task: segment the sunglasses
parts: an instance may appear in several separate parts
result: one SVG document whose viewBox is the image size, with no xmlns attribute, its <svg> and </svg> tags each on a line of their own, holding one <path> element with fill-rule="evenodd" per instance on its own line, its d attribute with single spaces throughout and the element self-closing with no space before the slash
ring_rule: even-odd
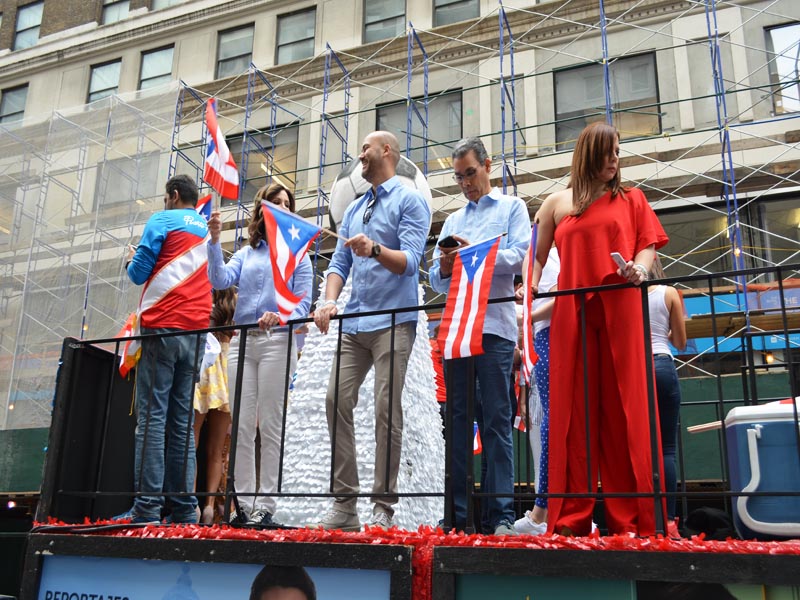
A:
<svg viewBox="0 0 800 600">
<path fill-rule="evenodd" d="M 362 221 L 364 225 L 368 224 L 372 216 L 377 199 L 374 195 L 368 203 L 364 212 Z"/>
</svg>

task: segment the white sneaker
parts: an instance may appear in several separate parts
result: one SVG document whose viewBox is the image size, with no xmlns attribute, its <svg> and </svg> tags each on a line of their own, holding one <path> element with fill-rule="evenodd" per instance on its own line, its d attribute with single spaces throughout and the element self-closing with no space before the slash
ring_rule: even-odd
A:
<svg viewBox="0 0 800 600">
<path fill-rule="evenodd" d="M 312 528 L 321 528 L 327 530 L 356 531 L 360 531 L 361 525 L 357 515 L 345 512 L 335 508 L 331 508 L 317 523 L 308 524 Z"/>
<path fill-rule="evenodd" d="M 384 512 L 380 511 L 373 514 L 370 520 L 367 524 L 368 527 L 375 528 L 380 528 L 385 531 L 392 527 L 392 517 Z"/>
<path fill-rule="evenodd" d="M 547 530 L 547 522 L 535 523 L 531 517 L 531 511 L 526 511 L 525 515 L 521 518 L 515 521 L 514 526 L 516 530 L 519 534 L 530 535 L 536 536 L 545 534 Z"/>
</svg>

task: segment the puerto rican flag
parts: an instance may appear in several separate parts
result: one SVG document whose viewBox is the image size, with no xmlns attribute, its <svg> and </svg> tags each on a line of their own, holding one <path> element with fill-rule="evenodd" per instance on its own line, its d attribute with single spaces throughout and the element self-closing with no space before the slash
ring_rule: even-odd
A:
<svg viewBox="0 0 800 600">
<path fill-rule="evenodd" d="M 482 444 L 478 425 L 475 421 L 473 425 L 474 426 L 473 431 L 474 431 L 473 442 L 473 454 L 476 455 L 482 453 Z"/>
<path fill-rule="evenodd" d="M 482 340 L 484 319 L 494 270 L 496 256 L 502 235 L 467 246 L 458 250 L 454 263 L 452 276 L 446 304 L 442 317 L 438 339 L 444 359 L 463 358 L 483 353 Z"/>
<path fill-rule="evenodd" d="M 539 359 L 534 349 L 533 328 L 533 324 L 531 320 L 532 311 L 533 295 L 531 289 L 531 283 L 536 252 L 538 222 L 535 221 L 532 230 L 532 235 L 531 244 L 528 250 L 527 264 L 527 268 L 524 280 L 523 315 L 523 343 L 521 367 L 521 374 L 526 385 L 532 385 L 532 377 L 535 363 Z"/>
<path fill-rule="evenodd" d="M 213 195 L 209 194 L 199 199 L 196 205 L 196 210 L 198 214 L 202 215 L 206 221 L 210 220 L 212 204 L 211 200 Z"/>
<path fill-rule="evenodd" d="M 262 211 L 268 243 L 281 326 L 288 322 L 292 312 L 302 299 L 294 294 L 289 287 L 289 282 L 297 266 L 305 255 L 310 245 L 321 232 L 320 228 L 285 210 L 267 201 L 262 200 Z"/>
<path fill-rule="evenodd" d="M 216 99 L 211 97 L 207 102 L 206 113 L 206 124 L 209 136 L 206 154 L 203 179 L 224 198 L 233 199 L 238 199 L 239 193 L 239 175 L 237 167 L 230 152 L 217 120 Z"/>
</svg>

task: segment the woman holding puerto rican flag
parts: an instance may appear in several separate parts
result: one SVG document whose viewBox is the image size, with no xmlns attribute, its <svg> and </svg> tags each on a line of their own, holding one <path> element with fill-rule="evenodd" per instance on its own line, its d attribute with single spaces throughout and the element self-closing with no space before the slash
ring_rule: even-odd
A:
<svg viewBox="0 0 800 600">
<path fill-rule="evenodd" d="M 233 407 L 237 369 L 241 362 L 243 371 L 234 475 L 236 494 L 260 494 L 239 496 L 240 511 L 231 513 L 231 523 L 273 526 L 272 516 L 276 509 L 275 498 L 264 495 L 277 492 L 284 386 L 277 383 L 288 370 L 294 371 L 296 358 L 293 352 L 287 365 L 288 345 L 291 341 L 289 327 L 282 327 L 275 284 L 283 285 L 273 272 L 264 217 L 262 213 L 262 201 L 266 201 L 284 210 L 294 212 L 295 200 L 291 190 L 277 183 L 257 191 L 248 230 L 248 244 L 236 252 L 226 265 L 219 240 L 222 227 L 220 212 L 213 212 L 208 224 L 210 237 L 208 244 L 208 275 L 214 289 L 224 289 L 238 284 L 238 299 L 233 321 L 240 325 L 258 322 L 260 327 L 246 330 L 246 353 L 240 357 L 238 337 L 232 340 L 228 357 L 229 398 Z M 312 270 L 309 258 L 304 256 L 286 283 L 289 291 L 300 300 L 290 315 L 291 320 L 308 316 L 311 300 Z M 256 490 L 256 464 L 255 445 L 257 428 L 260 436 L 260 469 L 259 484 Z"/>
</svg>

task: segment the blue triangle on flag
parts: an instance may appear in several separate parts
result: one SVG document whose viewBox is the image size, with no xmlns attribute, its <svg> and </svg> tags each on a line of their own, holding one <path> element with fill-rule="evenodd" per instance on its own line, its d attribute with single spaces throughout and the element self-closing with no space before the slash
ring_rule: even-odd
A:
<svg viewBox="0 0 800 600">
<path fill-rule="evenodd" d="M 471 245 L 464 249 L 459 251 L 459 254 L 469 282 L 472 283 L 476 272 L 484 262 L 488 253 L 496 240 L 496 237 L 475 245 Z"/>
<path fill-rule="evenodd" d="M 286 243 L 293 254 L 297 254 L 317 233 L 320 229 L 315 225 L 311 224 L 289 213 L 279 210 L 274 210 L 273 213 L 278 227 Z"/>
</svg>

